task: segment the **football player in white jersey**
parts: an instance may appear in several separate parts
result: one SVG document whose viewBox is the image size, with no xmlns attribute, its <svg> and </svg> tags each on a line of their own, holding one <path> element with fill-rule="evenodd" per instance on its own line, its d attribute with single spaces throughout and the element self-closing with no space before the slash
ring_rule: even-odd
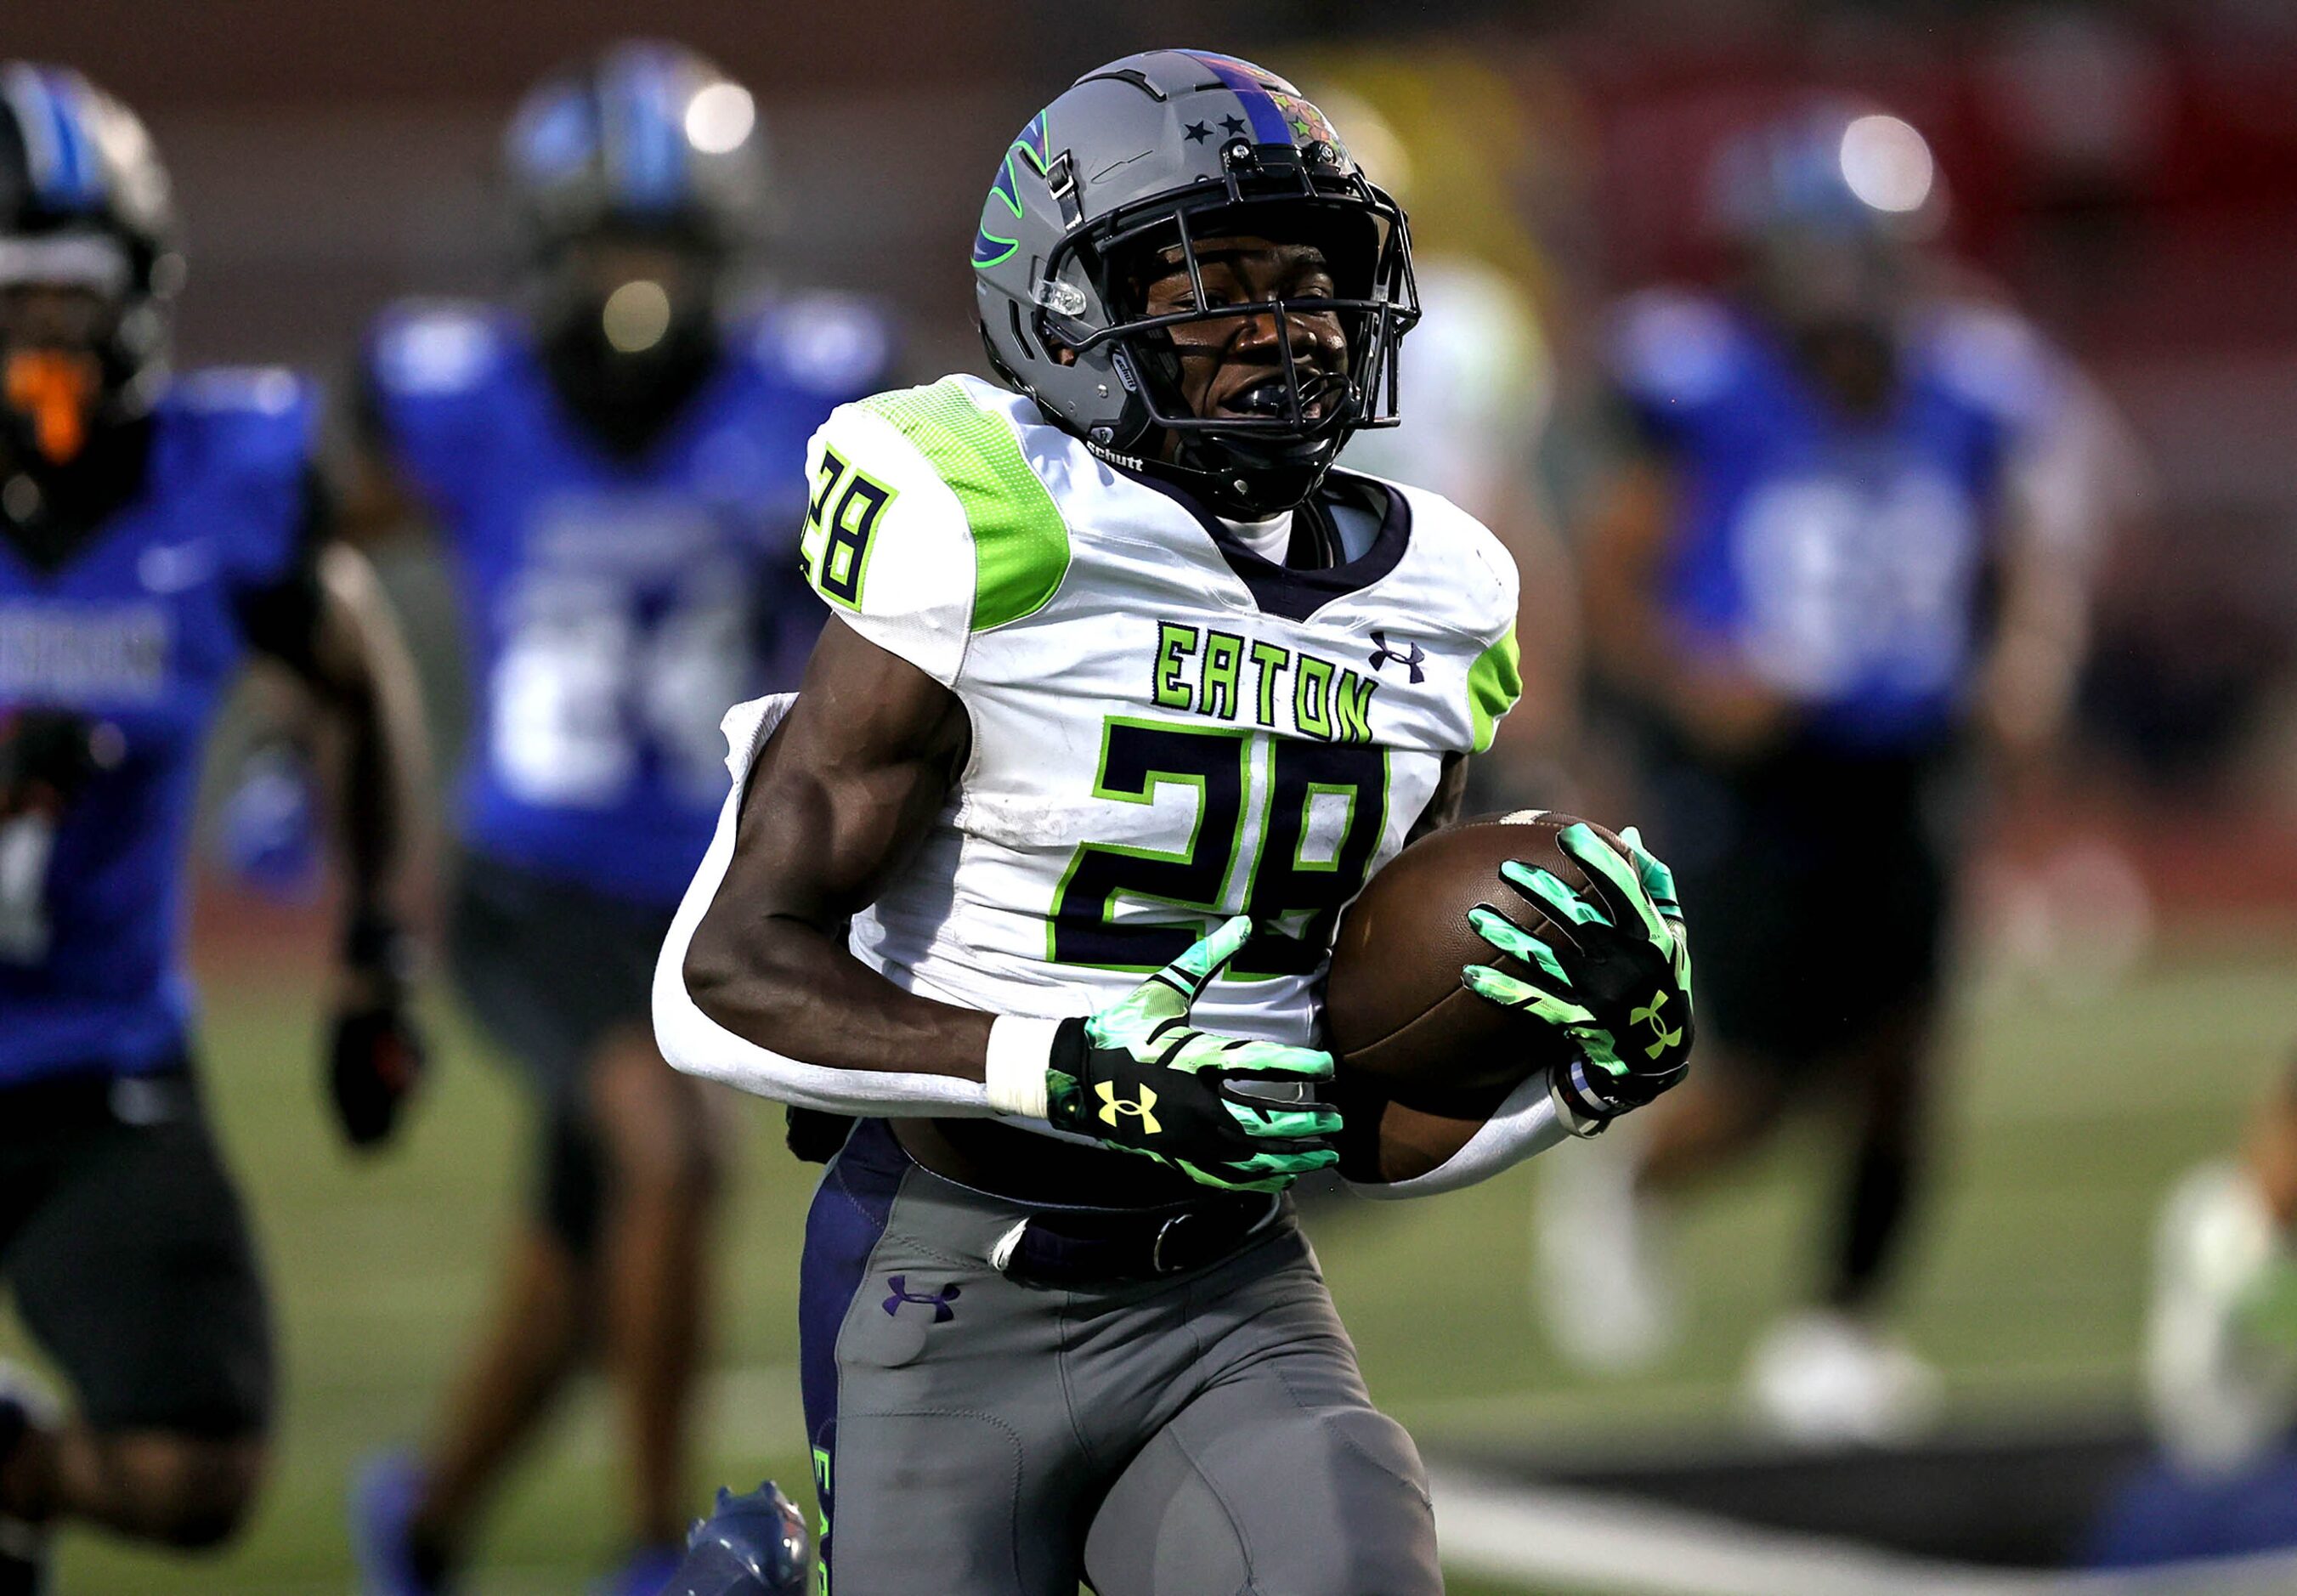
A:
<svg viewBox="0 0 2297 1596">
<path fill-rule="evenodd" d="M 2156 1229 L 2144 1372 L 2152 1426 L 2171 1458 L 2186 1472 L 2205 1478 L 2238 1477 L 2286 1444 L 2297 1420 L 2297 1069 L 2293 1069 L 2251 1115 L 2238 1160 L 2213 1160 L 2186 1173 L 2165 1201 Z"/>
<path fill-rule="evenodd" d="M 973 253 L 984 335 L 1001 386 L 963 376 L 841 407 L 814 438 L 804 562 L 833 613 L 796 698 L 749 704 L 729 719 L 735 790 L 657 968 L 655 1019 L 667 1058 L 812 1112 L 853 1116 L 810 1213 L 801 1303 L 803 1372 L 830 1590 L 1070 1594 L 1082 1575 L 1105 1596 L 1232 1591 L 1394 1596 L 1440 1591 L 1424 1475 L 1408 1436 L 1374 1410 L 1283 1189 L 1337 1158 L 1318 998 L 1334 923 L 1372 869 L 1457 809 L 1466 757 L 1486 747 L 1517 693 L 1514 569 L 1486 529 L 1436 495 L 1330 469 L 1347 436 L 1393 414 L 1394 351 L 1416 314 L 1404 216 L 1358 169 L 1322 114 L 1279 78 L 1228 56 L 1158 50 L 1088 73 L 1012 142 L 984 204 Z M 1478 917 L 1544 985 L 1473 964 L 1462 983 L 1575 1032 L 1592 1061 L 1530 1080 L 1447 1165 L 1389 1194 L 1460 1185 L 1648 1099 L 1679 1076 L 1689 1041 L 1618 1063 L 1619 973 L 1688 1007 L 1688 967 L 1664 865 L 1612 855 L 1587 832 L 1590 896 L 1548 878 L 1580 944 L 1552 950 L 1505 919 Z"/>
</svg>

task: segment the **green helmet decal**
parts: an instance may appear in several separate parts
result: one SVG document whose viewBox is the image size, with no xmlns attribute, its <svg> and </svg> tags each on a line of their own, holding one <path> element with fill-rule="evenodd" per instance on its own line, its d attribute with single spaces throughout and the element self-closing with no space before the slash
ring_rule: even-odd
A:
<svg viewBox="0 0 2297 1596">
<path fill-rule="evenodd" d="M 1015 151 L 1029 160 L 1041 177 L 1046 175 L 1050 161 L 1048 111 L 1040 111 L 1012 142 L 1002 160 L 990 192 L 1008 207 L 1016 220 L 1025 214 L 1017 191 L 1012 162 Z M 1001 237 L 989 232 L 985 224 L 977 228 L 971 260 L 976 269 L 993 267 L 1009 258 L 1018 246 L 1017 238 Z"/>
</svg>

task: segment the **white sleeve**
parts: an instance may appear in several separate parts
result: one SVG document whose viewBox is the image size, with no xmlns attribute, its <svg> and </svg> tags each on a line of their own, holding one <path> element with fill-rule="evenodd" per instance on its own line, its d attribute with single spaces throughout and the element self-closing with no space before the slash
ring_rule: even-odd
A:
<svg viewBox="0 0 2297 1596">
<path fill-rule="evenodd" d="M 1540 1070 L 1519 1085 L 1459 1151 L 1437 1168 L 1421 1175 L 1394 1183 L 1349 1183 L 1358 1195 L 1379 1200 L 1404 1199 L 1459 1189 L 1486 1179 L 1566 1139 L 1568 1133 L 1558 1118 L 1548 1089 L 1547 1074 Z"/>
<path fill-rule="evenodd" d="M 852 1070 L 813 1064 L 776 1052 L 720 1026 L 696 1006 L 685 983 L 685 963 L 694 933 L 716 898 L 734 853 L 739 807 L 753 760 L 795 702 L 796 695 L 781 695 L 737 705 L 722 722 L 729 745 L 729 767 L 733 778 L 712 841 L 675 916 L 656 966 L 652 993 L 655 1039 L 666 1060 L 679 1070 L 798 1107 L 852 1115 L 987 1115 L 992 1112 L 984 1083 L 933 1074 Z"/>
</svg>

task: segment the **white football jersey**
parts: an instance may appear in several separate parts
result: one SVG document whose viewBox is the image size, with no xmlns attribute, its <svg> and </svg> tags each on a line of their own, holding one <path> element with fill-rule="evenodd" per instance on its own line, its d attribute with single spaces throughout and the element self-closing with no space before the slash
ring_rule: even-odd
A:
<svg viewBox="0 0 2297 1596">
<path fill-rule="evenodd" d="M 1103 462 L 1021 397 L 967 376 L 842 406 L 812 438 L 803 561 L 810 580 L 842 621 L 951 688 L 971 717 L 972 751 L 953 794 L 914 859 L 852 926 L 853 951 L 902 988 L 983 1010 L 1041 1018 L 1087 1014 L 1115 1000 L 1227 916 L 1247 911 L 1263 928 L 1195 1009 L 1206 1030 L 1305 1043 L 1318 1035 L 1318 989 L 1338 912 L 1402 843 L 1429 800 L 1447 757 L 1483 750 L 1517 695 L 1516 574 L 1508 553 L 1482 525 L 1434 493 L 1336 473 L 1336 491 L 1359 498 L 1380 525 L 1368 549 L 1337 569 L 1293 570 L 1254 555 L 1186 496 Z"/>
</svg>

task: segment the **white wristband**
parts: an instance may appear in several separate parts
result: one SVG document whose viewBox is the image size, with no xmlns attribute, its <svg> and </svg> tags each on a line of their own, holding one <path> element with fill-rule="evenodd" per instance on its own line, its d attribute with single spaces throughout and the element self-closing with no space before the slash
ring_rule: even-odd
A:
<svg viewBox="0 0 2297 1596">
<path fill-rule="evenodd" d="M 1604 1132 L 1615 1115 L 1595 1116 L 1580 1111 L 1572 1092 L 1565 1090 L 1567 1080 L 1580 1099 L 1595 1100 L 1601 1094 L 1591 1085 L 1584 1060 L 1575 1057 L 1563 1069 L 1549 1071 L 1548 1095 L 1559 1123 L 1572 1136 L 1587 1139 Z"/>
<path fill-rule="evenodd" d="M 1047 1115 L 1049 1088 L 1048 1076 L 1050 1051 L 1062 1021 L 1000 1015 L 993 1021 L 986 1049 L 984 1080 L 989 1105 L 1000 1115 L 1040 1119 Z"/>
</svg>

